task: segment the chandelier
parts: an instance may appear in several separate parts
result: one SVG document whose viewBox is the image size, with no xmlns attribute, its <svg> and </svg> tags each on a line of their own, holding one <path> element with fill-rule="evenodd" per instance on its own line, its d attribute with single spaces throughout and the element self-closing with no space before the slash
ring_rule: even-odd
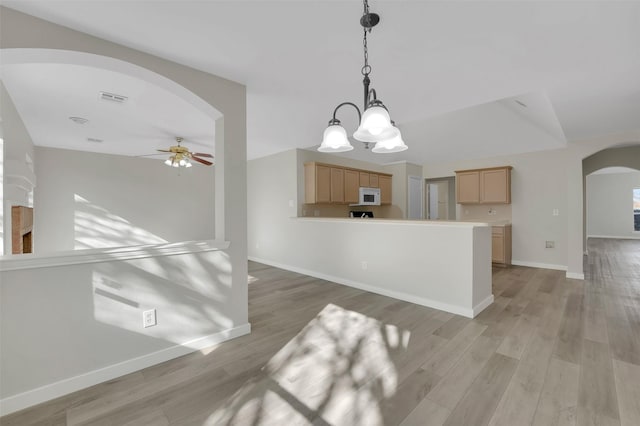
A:
<svg viewBox="0 0 640 426">
<path fill-rule="evenodd" d="M 375 25 L 379 23 L 380 19 L 379 14 L 369 12 L 368 0 L 363 0 L 364 11 L 360 23 L 364 30 L 363 40 L 364 56 L 364 64 L 361 70 L 363 76 L 364 96 L 363 113 L 353 102 L 344 102 L 338 105 L 333 112 L 333 116 L 324 132 L 323 140 L 317 151 L 324 152 L 346 152 L 354 149 L 347 138 L 347 134 L 341 123 L 336 117 L 338 110 L 348 104 L 357 110 L 359 126 L 353 134 L 353 138 L 364 143 L 365 149 L 369 149 L 371 145 L 376 144 L 371 150 L 375 153 L 394 153 L 409 149 L 401 137 L 400 131 L 392 120 L 386 107 L 377 97 L 376 90 L 370 87 L 371 82 L 369 76 L 372 69 L 368 62 L 368 56 L 367 35 Z"/>
</svg>

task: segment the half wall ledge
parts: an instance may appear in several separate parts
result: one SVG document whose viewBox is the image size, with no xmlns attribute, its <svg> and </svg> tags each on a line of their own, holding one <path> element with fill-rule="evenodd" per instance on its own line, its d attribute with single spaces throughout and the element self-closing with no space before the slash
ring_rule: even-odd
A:
<svg viewBox="0 0 640 426">
<path fill-rule="evenodd" d="M 0 272 L 29 269 L 103 262 L 117 260 L 126 260 L 194 253 L 229 249 L 230 242 L 217 240 L 203 240 L 201 241 L 188 241 L 173 243 L 105 248 L 63 251 L 49 254 L 31 254 L 9 255 L 0 257 Z"/>
</svg>

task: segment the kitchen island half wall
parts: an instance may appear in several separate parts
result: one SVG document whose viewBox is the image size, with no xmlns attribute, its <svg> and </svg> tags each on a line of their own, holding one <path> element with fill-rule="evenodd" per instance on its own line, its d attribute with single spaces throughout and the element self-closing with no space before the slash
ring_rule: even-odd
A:
<svg viewBox="0 0 640 426">
<path fill-rule="evenodd" d="M 294 239 L 263 239 L 261 246 L 250 259 L 255 261 L 437 309 L 472 318 L 493 302 L 491 286 L 491 227 L 484 223 L 419 221 L 372 219 L 310 218 L 290 218 L 287 225 L 291 235 L 297 235 Z"/>
</svg>

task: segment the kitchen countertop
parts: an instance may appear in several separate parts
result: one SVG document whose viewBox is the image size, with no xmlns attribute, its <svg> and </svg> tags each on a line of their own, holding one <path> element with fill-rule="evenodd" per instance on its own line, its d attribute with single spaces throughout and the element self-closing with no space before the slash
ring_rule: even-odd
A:
<svg viewBox="0 0 640 426">
<path fill-rule="evenodd" d="M 431 226 L 433 225 L 447 227 L 463 227 L 486 226 L 492 226 L 488 222 L 468 220 L 470 221 L 455 221 L 433 220 L 401 219 L 375 218 L 349 218 L 305 217 L 290 217 L 294 220 L 313 222 L 334 222 L 363 223 L 395 225 L 413 225 L 422 226 L 426 225 Z"/>
<path fill-rule="evenodd" d="M 459 220 L 459 222 L 465 222 L 482 223 L 486 223 L 491 226 L 503 226 L 510 225 L 512 224 L 510 220 L 506 219 L 498 220 L 490 220 L 470 219 L 466 219 L 464 220 Z"/>
</svg>

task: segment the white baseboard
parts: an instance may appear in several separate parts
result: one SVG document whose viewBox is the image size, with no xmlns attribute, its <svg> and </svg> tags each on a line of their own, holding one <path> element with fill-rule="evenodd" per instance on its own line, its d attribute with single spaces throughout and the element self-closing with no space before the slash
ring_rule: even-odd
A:
<svg viewBox="0 0 640 426">
<path fill-rule="evenodd" d="M 580 273 L 568 272 L 568 268 L 564 265 L 548 264 L 543 263 L 514 260 L 513 259 L 512 264 L 518 266 L 532 267 L 536 268 L 556 270 L 562 271 L 566 271 L 566 278 L 584 280 L 584 274 Z"/>
<path fill-rule="evenodd" d="M 572 279 L 583 280 L 585 279 L 584 274 L 582 273 L 567 272 L 566 274 L 566 278 Z"/>
<path fill-rule="evenodd" d="M 396 291 L 381 288 L 358 282 L 340 277 L 330 275 L 315 271 L 255 257 L 249 256 L 249 260 L 286 270 L 333 282 L 377 294 L 440 310 L 463 316 L 470 318 L 474 318 L 474 312 L 476 308 L 467 308 L 460 306 L 445 303 Z M 480 307 L 486 300 L 477 305 Z M 490 295 L 491 299 L 493 299 L 493 295 Z"/>
<path fill-rule="evenodd" d="M 200 350 L 249 333 L 252 326 L 248 323 L 229 329 L 145 355 L 72 377 L 0 400 L 0 417 L 68 394 L 163 362 Z"/>
<path fill-rule="evenodd" d="M 535 262 L 524 261 L 516 260 L 512 260 L 512 264 L 517 266 L 521 266 L 537 268 L 546 269 L 565 271 L 567 270 L 567 266 L 563 265 L 551 264 Z"/>
<path fill-rule="evenodd" d="M 635 236 L 636 235 L 622 236 L 618 236 L 598 235 L 587 235 L 587 238 L 596 238 L 615 239 L 640 239 L 640 233 L 640 232 L 638 232 L 639 235 Z"/>
<path fill-rule="evenodd" d="M 494 297 L 492 293 L 490 296 L 489 296 L 484 300 L 475 306 L 474 305 L 473 312 L 473 319 L 476 316 L 486 308 L 493 303 L 494 299 Z"/>
</svg>

